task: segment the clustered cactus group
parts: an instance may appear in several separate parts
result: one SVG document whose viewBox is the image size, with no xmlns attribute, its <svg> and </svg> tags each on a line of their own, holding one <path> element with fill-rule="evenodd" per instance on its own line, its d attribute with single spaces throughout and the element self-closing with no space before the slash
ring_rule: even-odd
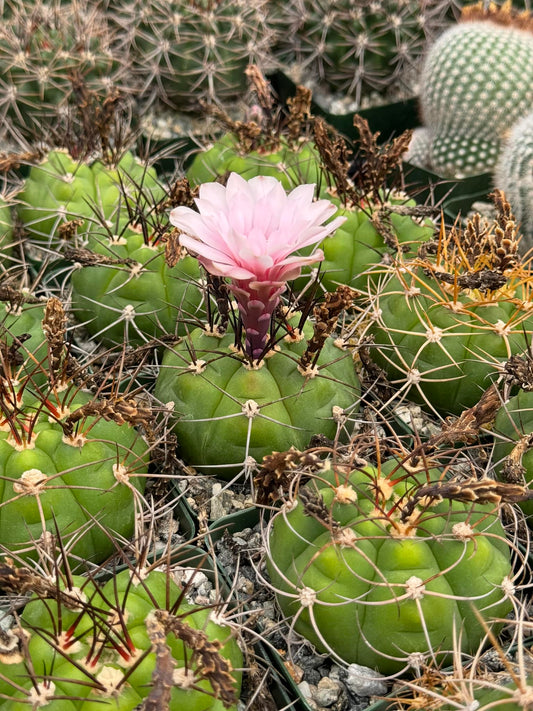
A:
<svg viewBox="0 0 533 711">
<path fill-rule="evenodd" d="M 493 136 L 504 190 L 493 191 L 494 218 L 477 214 L 450 226 L 434 205 L 418 205 L 401 173 L 411 131 L 384 142 L 356 115 L 353 146 L 311 111 L 311 91 L 301 85 L 285 107 L 278 105 L 258 66 L 269 45 L 295 57 L 337 88 L 350 85 L 359 103 L 366 92 L 390 91 L 451 12 L 453 2 L 304 2 L 271 3 L 224 0 L 78 3 L 13 1 L 3 7 L 1 128 L 18 149 L 0 154 L 5 189 L 0 204 L 0 582 L 6 605 L 0 628 L 0 706 L 8 711 L 234 710 L 279 702 L 259 677 L 264 649 L 253 645 L 273 632 L 234 597 L 235 582 L 216 571 L 218 522 L 209 530 L 202 509 L 189 541 L 179 537 L 180 506 L 199 480 L 245 491 L 257 508 L 262 545 L 252 560 L 263 595 L 277 602 L 276 642 L 295 674 L 294 638 L 340 665 L 403 680 L 407 686 L 388 708 L 489 708 L 510 698 L 523 710 L 532 702 L 522 637 L 530 623 L 531 572 L 527 558 L 532 511 L 533 271 L 519 244 L 531 221 L 530 115 L 509 136 Z M 217 118 L 221 133 L 172 173 L 132 130 L 142 111 L 159 102 L 187 111 L 202 109 Z M 490 645 L 500 654 L 512 678 L 486 685 L 480 659 Z M 254 104 L 238 119 L 231 112 L 249 82 Z M 194 594 L 194 580 L 202 574 L 213 581 L 213 591 Z M 294 21 L 293 48 L 288 48 L 286 12 Z M 528 100 L 515 94 L 517 118 Z"/>
</svg>

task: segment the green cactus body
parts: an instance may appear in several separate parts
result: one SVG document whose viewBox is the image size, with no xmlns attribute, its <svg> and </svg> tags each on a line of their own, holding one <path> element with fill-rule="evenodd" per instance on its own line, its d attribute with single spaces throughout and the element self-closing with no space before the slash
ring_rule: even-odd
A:
<svg viewBox="0 0 533 711">
<path fill-rule="evenodd" d="M 126 569 L 102 585 L 76 575 L 69 586 L 60 585 L 65 600 L 32 598 L 25 608 L 20 622 L 27 636 L 24 653 L 2 658 L 0 689 L 4 711 L 20 711 L 28 708 L 28 700 L 35 700 L 34 708 L 44 708 L 48 711 L 95 711 L 101 710 L 134 711 L 149 694 L 156 679 L 156 655 L 151 628 L 169 615 L 176 616 L 193 638 L 199 635 L 214 649 L 219 649 L 220 673 L 231 674 L 234 694 L 238 697 L 241 680 L 242 655 L 230 629 L 212 622 L 210 609 L 199 608 L 182 600 L 183 591 L 166 572 L 152 571 L 143 575 L 142 581 Z M 236 709 L 236 704 L 223 704 L 208 674 L 202 677 L 203 668 L 195 649 L 171 632 L 162 635 L 170 653 L 174 684 L 169 691 L 168 711 L 221 711 L 225 708 Z M 33 682 L 28 668 L 33 669 Z"/>
<path fill-rule="evenodd" d="M 519 224 L 523 235 L 521 246 L 524 252 L 533 247 L 533 111 L 524 118 L 516 123 L 512 130 L 503 147 L 495 170 L 494 183 L 496 187 L 504 191 Z"/>
<path fill-rule="evenodd" d="M 18 215 L 32 239 L 55 245 L 61 244 L 59 227 L 72 220 L 78 220 L 77 233 L 84 244 L 89 233 L 99 233 L 104 225 L 108 226 L 110 234 L 118 232 L 138 216 L 138 211 L 150 209 L 164 197 L 165 191 L 158 182 L 155 169 L 144 165 L 129 152 L 124 153 L 115 165 L 107 165 L 98 160 L 92 164 L 76 161 L 65 151 L 50 151 L 41 165 L 33 166 L 22 190 L 19 194 Z M 70 242 L 68 246 L 77 246 Z"/>
<path fill-rule="evenodd" d="M 458 414 L 465 408 L 472 407 L 490 385 L 498 370 L 498 366 L 511 355 L 523 352 L 533 332 L 533 318 L 529 312 L 527 296 L 517 296 L 516 303 L 502 295 L 485 300 L 481 294 L 453 294 L 438 280 L 429 279 L 417 270 L 414 274 L 401 274 L 390 279 L 374 302 L 375 322 L 370 331 L 376 341 L 372 356 L 376 363 L 385 370 L 389 379 L 409 397 L 443 414 Z"/>
<path fill-rule="evenodd" d="M 464 11 L 464 21 L 444 32 L 428 51 L 421 74 L 421 88 L 420 99 L 423 122 L 431 134 L 429 162 L 431 168 L 442 176 L 460 177 L 485 172 L 493 168 L 500 152 L 501 143 L 509 127 L 533 109 L 533 32 L 524 24 L 513 24 L 511 11 L 508 7 L 499 9 Z"/>
<path fill-rule="evenodd" d="M 48 348 L 42 326 L 42 322 L 45 311 L 45 303 L 28 303 L 18 307 L 6 302 L 0 302 L 0 341 L 5 342 L 7 346 L 11 346 L 16 338 L 29 335 L 19 350 L 22 355 L 23 362 L 19 364 L 11 364 L 11 378 L 16 381 L 20 381 L 27 375 L 31 375 L 34 384 L 42 386 L 46 380 L 46 363 L 48 355 Z M 8 364 L 4 362 L 4 367 Z"/>
<path fill-rule="evenodd" d="M 70 220 L 81 220 L 82 224 L 78 227 L 78 234 L 82 234 L 89 229 L 90 219 L 94 215 L 91 205 L 97 201 L 92 171 L 88 164 L 76 161 L 65 151 L 53 150 L 39 165 L 33 166 L 21 192 L 19 192 L 17 209 L 18 215 L 32 239 L 50 244 L 58 242 L 58 228 Z"/>
<path fill-rule="evenodd" d="M 279 145 L 271 149 L 260 147 L 247 152 L 241 148 L 237 137 L 232 134 L 226 134 L 207 150 L 196 155 L 186 174 L 192 185 L 199 185 L 206 182 L 212 182 L 218 177 L 234 171 L 247 180 L 261 174 L 279 179 L 287 191 L 302 183 L 312 183 L 320 185 L 324 182 L 324 173 L 318 153 L 313 143 L 305 140 L 292 144 L 284 138 L 280 138 Z"/>
<path fill-rule="evenodd" d="M 67 426 L 75 411 L 93 401 L 89 395 L 79 392 L 73 396 L 65 392 L 63 398 L 50 394 L 46 399 L 35 401 L 29 392 L 10 414 L 4 414 L 0 428 L 0 538 L 3 550 L 27 559 L 36 557 L 36 542 L 46 548 L 57 529 L 68 552 L 89 561 L 100 562 L 114 551 L 113 543 L 105 531 L 127 538 L 133 534 L 136 497 L 144 490 L 148 459 L 148 446 L 129 424 L 120 425 L 94 415 L 84 416 L 67 431 Z"/>
<path fill-rule="evenodd" d="M 331 653 L 344 661 L 375 668 L 385 674 L 393 674 L 408 666 L 420 666 L 422 656 L 444 663 L 451 659 L 456 628 L 463 653 L 475 653 L 487 631 L 473 612 L 476 607 L 489 626 L 491 618 L 504 617 L 513 607 L 506 593 L 511 572 L 510 551 L 494 506 L 476 506 L 428 498 L 411 501 L 419 486 L 442 481 L 442 475 L 437 469 L 417 474 L 389 461 L 378 470 L 368 466 L 347 475 L 327 465 L 274 518 L 269 539 L 266 562 L 279 605 L 296 630 L 314 644 L 319 651 Z"/>
<path fill-rule="evenodd" d="M 184 321 L 193 321 L 203 314 L 202 303 L 203 293 L 199 284 L 200 272 L 197 260 L 190 256 L 184 256 L 172 269 L 166 265 L 164 244 L 146 244 L 143 235 L 127 228 L 119 238 L 110 240 L 104 237 L 98 242 L 94 236 L 89 242 L 95 253 L 113 260 L 125 260 L 122 265 L 113 264 L 89 266 L 79 265 L 72 274 L 72 309 L 78 321 L 83 323 L 90 334 L 107 344 L 127 343 L 131 345 L 138 345 L 153 338 L 168 334 L 183 335 L 185 331 Z"/>
<path fill-rule="evenodd" d="M 297 62 L 305 72 L 306 77 L 314 76 L 333 92 L 344 92 L 353 97 L 358 107 L 376 93 L 393 100 L 412 90 L 413 70 L 422 54 L 426 41 L 444 26 L 446 12 L 453 3 L 449 1 L 428 3 L 417 0 L 341 0 L 332 3 L 325 0 L 286 0 L 275 3 L 279 25 L 279 40 L 275 52 L 283 62 Z"/>
<path fill-rule="evenodd" d="M 320 263 L 321 285 L 328 291 L 335 291 L 338 284 L 345 284 L 357 289 L 364 289 L 382 273 L 379 269 L 374 269 L 385 259 L 398 252 L 390 242 L 386 243 L 382 233 L 372 223 L 372 213 L 384 206 L 365 204 L 360 207 L 339 207 L 339 213 L 347 218 L 345 223 L 323 241 L 320 246 L 324 253 L 324 260 Z M 423 224 L 416 222 L 411 216 L 397 214 L 393 211 L 384 219 L 390 232 L 405 256 L 413 256 L 420 244 L 429 240 L 433 235 L 434 228 L 430 220 Z M 399 195 L 388 197 L 394 211 L 394 205 L 413 206 L 415 201 L 409 201 Z M 305 281 L 303 277 L 295 281 L 298 288 L 303 288 Z M 339 202 L 328 196 L 334 202 Z"/>
<path fill-rule="evenodd" d="M 249 368 L 236 353 L 230 354 L 234 341 L 233 333 L 219 338 L 197 329 L 185 340 L 165 353 L 155 388 L 155 396 L 164 403 L 171 401 L 177 421 L 174 427 L 182 456 L 190 464 L 205 472 L 227 477 L 237 474 L 250 457 L 259 462 L 273 451 L 284 451 L 292 446 L 304 450 L 313 434 L 321 434 L 333 439 L 344 411 L 353 411 L 359 399 L 360 387 L 351 356 L 336 347 L 332 339 L 328 340 L 320 355 L 316 368 L 303 375 L 298 369 L 297 360 L 305 350 L 305 343 L 297 340 L 281 341 L 277 350 L 262 360 L 259 367 Z"/>
<path fill-rule="evenodd" d="M 12 263 L 13 247 L 13 224 L 10 204 L 7 199 L 0 196 L 0 274 L 7 271 Z"/>
<path fill-rule="evenodd" d="M 517 447 L 520 451 L 519 439 L 529 436 L 533 431 L 533 392 L 525 391 L 520 391 L 517 395 L 511 398 L 499 411 L 494 422 L 494 432 L 496 441 L 494 453 L 494 459 L 500 476 L 503 476 L 504 459 Z M 516 463 L 520 465 L 520 472 L 525 477 L 525 481 L 529 485 L 533 479 L 533 450 L 528 448 L 523 452 Z M 533 520 L 533 501 L 527 501 L 519 504 L 530 521 Z"/>
<path fill-rule="evenodd" d="M 106 221 L 112 224 L 115 232 L 120 233 L 121 229 L 141 212 L 148 212 L 165 197 L 165 191 L 158 179 L 157 173 L 154 167 L 149 167 L 128 151 L 122 155 L 116 165 L 109 165 L 100 161 L 93 163 L 91 167 L 94 179 L 96 199 L 94 211 Z"/>
<path fill-rule="evenodd" d="M 442 414 L 458 413 L 476 403 L 498 373 L 499 365 L 511 356 L 525 350 L 533 332 L 533 317 L 531 313 L 531 291 L 533 276 L 528 265 L 522 266 L 517 256 L 517 227 L 508 205 L 500 192 L 497 196 L 499 214 L 493 226 L 475 215 L 463 232 L 453 228 L 447 235 L 441 234 L 435 255 L 398 263 L 392 268 L 390 278 L 379 287 L 370 309 L 373 319 L 370 331 L 375 341 L 373 357 L 394 384 L 400 387 L 403 394 Z"/>
<path fill-rule="evenodd" d="M 130 44 L 129 50 L 135 71 L 141 83 L 141 96 L 145 98 L 157 98 L 182 111 L 199 110 L 201 100 L 217 104 L 234 100 L 246 93 L 247 85 L 245 71 L 248 64 L 260 61 L 266 50 L 270 38 L 264 0 L 209 0 L 202 2 L 175 0 L 168 2 L 153 0 L 148 9 L 143 2 L 122 3 L 116 10 L 116 20 Z"/>
</svg>

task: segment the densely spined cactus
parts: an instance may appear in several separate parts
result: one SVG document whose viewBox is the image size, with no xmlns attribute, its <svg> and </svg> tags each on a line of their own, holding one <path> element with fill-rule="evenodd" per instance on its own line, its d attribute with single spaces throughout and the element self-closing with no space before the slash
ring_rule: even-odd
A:
<svg viewBox="0 0 533 711">
<path fill-rule="evenodd" d="M 0 660 L 0 691 L 4 711 L 15 711 L 29 707 L 51 711 L 84 711 L 103 710 L 132 711 L 148 699 L 171 711 L 220 711 L 237 708 L 241 682 L 242 654 L 230 627 L 214 620 L 211 610 L 186 602 L 185 593 L 172 578 L 171 571 L 128 569 L 110 578 L 105 584 L 94 580 L 70 575 L 54 581 L 24 570 L 8 569 L 4 566 L 1 573 L 15 592 L 18 579 L 37 592 L 27 604 L 15 627 L 7 633 L 12 644 Z"/>
<path fill-rule="evenodd" d="M 401 98 L 408 92 L 413 93 L 413 73 L 427 41 L 443 28 L 447 11 L 455 4 L 452 0 L 442 0 L 430 3 L 425 0 L 371 0 L 340 0 L 333 2 L 326 0 L 286 0 L 274 3 L 279 24 L 278 47 L 274 50 L 282 61 L 302 65 L 302 77 L 313 76 L 333 92 L 345 92 L 353 97 L 358 107 L 378 93 L 390 99 Z"/>
<path fill-rule="evenodd" d="M 245 72 L 247 64 L 261 60 L 270 42 L 265 0 L 174 0 L 170 2 L 151 0 L 148 4 L 142 0 L 122 1 L 109 0 L 107 4 L 112 10 L 112 18 L 120 28 L 118 36 L 129 55 L 141 85 L 139 98 L 143 100 L 158 99 L 181 111 L 199 111 L 201 101 L 218 104 L 232 102 L 245 94 L 247 87 Z"/>
<path fill-rule="evenodd" d="M 114 550 L 111 534 L 128 538 L 133 533 L 135 517 L 144 488 L 149 456 L 149 445 L 133 427 L 139 423 L 152 432 L 151 412 L 128 397 L 104 399 L 92 396 L 73 383 L 73 378 L 82 379 L 80 369 L 69 355 L 65 345 L 66 316 L 59 300 L 53 297 L 47 302 L 41 326 L 41 341 L 35 331 L 34 312 L 29 307 L 11 327 L 17 333 L 3 332 L 0 341 L 2 370 L 0 377 L 2 408 L 0 428 L 0 538 L 2 555 L 24 558 L 49 557 L 56 554 L 56 533 L 61 537 L 64 550 L 87 561 L 102 561 Z M 26 348 L 22 337 L 17 344 L 15 337 L 29 325 L 30 341 Z"/>
<path fill-rule="evenodd" d="M 52 150 L 40 164 L 32 167 L 22 190 L 18 195 L 18 215 L 30 237 L 38 242 L 56 246 L 60 245 L 79 246 L 87 243 L 87 233 L 107 223 L 111 234 L 119 234 L 125 223 L 135 222 L 138 211 L 149 205 L 151 210 L 164 196 L 165 192 L 158 180 L 155 169 L 147 166 L 133 156 L 130 152 L 126 152 L 114 162 L 106 163 L 100 160 L 94 162 L 76 161 L 66 151 Z M 75 241 L 71 233 L 73 225 L 79 238 Z"/>
<path fill-rule="evenodd" d="M 418 258 L 398 263 L 390 269 L 389 279 L 384 278 L 369 308 L 374 322 L 370 329 L 375 341 L 372 357 L 404 395 L 423 403 L 432 410 L 443 414 L 458 413 L 476 403 L 498 373 L 499 365 L 512 355 L 525 352 L 533 332 L 533 322 L 530 305 L 533 275 L 529 266 L 521 264 L 518 254 L 517 226 L 502 193 L 496 193 L 498 215 L 493 224 L 475 214 L 464 230 L 455 227 L 440 236 L 433 255 L 422 252 Z"/>
<path fill-rule="evenodd" d="M 523 233 L 522 250 L 533 248 L 533 111 L 524 118 L 516 123 L 504 144 L 497 164 L 495 168 L 494 183 L 497 188 L 504 191 Z"/>
<path fill-rule="evenodd" d="M 266 563 L 279 605 L 294 629 L 312 642 L 322 652 L 333 654 L 344 662 L 362 664 L 390 675 L 408 667 L 419 667 L 429 659 L 445 664 L 450 658 L 456 631 L 463 653 L 473 653 L 485 637 L 485 630 L 474 610 L 487 622 L 506 615 L 513 606 L 509 597 L 513 589 L 509 548 L 494 505 L 463 503 L 465 499 L 447 500 L 447 472 L 390 461 L 377 468 L 368 465 L 354 471 L 328 463 L 275 515 L 269 528 Z"/>
<path fill-rule="evenodd" d="M 105 16 L 92 3 L 83 7 L 77 2 L 21 2 L 16 0 L 4 6 L 4 19 L 0 28 L 0 116 L 4 128 L 14 136 L 34 137 L 42 134 L 44 127 L 56 128 L 75 100 L 74 81 L 82 81 L 86 87 L 105 97 L 108 91 L 120 81 L 122 91 L 128 84 L 122 79 L 127 66 L 122 66 L 110 49 L 110 36 Z"/>
<path fill-rule="evenodd" d="M 424 134 L 424 143 L 429 143 L 430 152 L 425 161 L 420 160 L 421 140 L 417 141 L 411 157 L 444 176 L 461 177 L 491 170 L 496 163 L 505 134 L 514 123 L 533 109 L 533 19 L 530 13 L 519 14 L 507 4 L 500 8 L 492 4 L 487 8 L 478 5 L 465 7 L 459 24 L 444 32 L 428 51 L 421 73 L 420 103 L 424 126 L 428 133 Z"/>
</svg>

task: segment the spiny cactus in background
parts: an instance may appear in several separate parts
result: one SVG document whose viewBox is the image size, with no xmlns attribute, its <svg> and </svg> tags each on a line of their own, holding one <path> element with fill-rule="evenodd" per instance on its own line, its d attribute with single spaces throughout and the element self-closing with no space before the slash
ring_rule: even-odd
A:
<svg viewBox="0 0 533 711">
<path fill-rule="evenodd" d="M 114 550 L 112 536 L 130 537 L 133 532 L 136 512 L 139 508 L 147 474 L 150 446 L 135 430 L 135 425 L 142 425 L 148 435 L 154 431 L 151 411 L 126 395 L 107 399 L 92 396 L 75 383 L 83 379 L 83 373 L 70 356 L 65 344 L 66 317 L 59 299 L 51 298 L 47 302 L 42 323 L 42 334 L 45 345 L 25 354 L 24 346 L 9 333 L 1 339 L 2 365 L 0 383 L 2 394 L 2 420 L 0 424 L 0 537 L 2 554 L 23 559 L 56 556 L 56 535 L 60 535 L 65 552 L 86 561 L 101 562 Z M 47 382 L 40 387 L 44 373 Z M 45 350 L 46 356 L 35 362 Z"/>
<path fill-rule="evenodd" d="M 517 13 L 508 2 L 500 8 L 491 3 L 488 7 L 480 4 L 464 7 L 460 23 L 444 32 L 429 49 L 421 72 L 420 85 L 420 104 L 424 127 L 417 134 L 412 152 L 407 158 L 444 176 L 461 177 L 491 170 L 496 163 L 506 131 L 533 109 L 533 17 L 530 12 Z M 428 143 L 430 151 L 423 159 L 421 152 Z"/>
<path fill-rule="evenodd" d="M 457 638 L 463 653 L 473 654 L 485 638 L 485 627 L 475 612 L 488 624 L 511 611 L 514 587 L 510 558 L 510 548 L 499 520 L 497 507 L 462 495 L 469 487 L 478 485 L 478 480 L 450 482 L 450 472 L 407 460 L 404 466 L 395 460 L 356 469 L 328 462 L 316 467 L 305 486 L 297 483 L 297 470 L 291 469 L 294 493 L 273 518 L 267 536 L 266 564 L 279 605 L 293 628 L 322 651 L 346 663 L 357 663 L 391 675 L 405 669 L 418 669 L 432 660 L 439 666 L 450 661 Z M 483 484 L 495 486 L 488 478 Z"/>
<path fill-rule="evenodd" d="M 517 122 L 505 142 L 495 169 L 494 181 L 495 187 L 504 191 L 518 222 L 523 235 L 521 247 L 524 252 L 533 247 L 533 111 L 528 116 Z"/>
<path fill-rule="evenodd" d="M 346 93 L 353 97 L 358 108 L 377 94 L 389 99 L 400 98 L 413 91 L 414 70 L 428 40 L 434 37 L 446 25 L 446 13 L 455 3 L 451 0 L 432 2 L 424 0 L 340 0 L 333 2 L 327 0 L 284 0 L 275 3 L 275 16 L 279 24 L 279 38 L 275 52 L 283 63 L 296 63 L 301 66 L 302 78 L 312 76 L 332 91 Z"/>
<path fill-rule="evenodd" d="M 65 254 L 75 263 L 71 278 L 72 295 L 71 310 L 77 321 L 83 323 L 87 332 L 99 342 L 109 345 L 118 344 L 139 345 L 157 337 L 184 335 L 188 329 L 186 323 L 196 325 L 205 318 L 204 291 L 200 283 L 201 274 L 197 260 L 181 249 L 166 251 L 172 227 L 168 223 L 167 208 L 183 200 L 191 200 L 190 192 L 186 190 L 179 196 L 182 181 L 178 181 L 171 192 L 172 198 L 150 206 L 148 196 L 143 210 L 140 201 L 126 222 L 128 210 L 117 211 L 116 219 L 111 226 L 105 223 L 91 230 L 86 249 L 69 249 Z M 108 171 L 100 174 L 109 182 Z"/>
<path fill-rule="evenodd" d="M 4 7 L 4 19 L 0 28 L 0 118 L 3 127 L 13 138 L 46 138 L 52 131 L 45 128 L 54 129 L 68 116 L 69 108 L 76 102 L 75 85 L 80 83 L 104 97 L 119 84 L 122 93 L 128 86 L 127 65 L 121 64 L 110 48 L 110 35 L 105 16 L 92 4 L 82 6 L 76 2 L 53 1 L 49 3 L 40 1 L 28 3 L 15 0 Z"/>
<path fill-rule="evenodd" d="M 52 580 L 28 570 L 3 565 L 0 574 L 0 584 L 18 594 L 29 589 L 35 592 L 12 630 L 6 633 L 10 643 L 8 649 L 2 649 L 0 664 L 0 692 L 4 711 L 17 711 L 22 708 L 45 708 L 49 711 L 81 711 L 102 710 L 129 711 L 146 706 L 162 706 L 169 711 L 211 711 L 236 710 L 240 690 L 243 660 L 237 641 L 230 627 L 216 622 L 210 609 L 189 603 L 185 599 L 186 590 L 177 585 L 170 570 L 128 569 L 114 575 L 105 583 L 83 577 L 63 574 Z"/>
<path fill-rule="evenodd" d="M 232 102 L 244 95 L 247 89 L 245 70 L 249 63 L 258 62 L 261 66 L 271 38 L 267 12 L 268 3 L 264 0 L 184 0 L 151 0 L 148 4 L 143 0 L 108 0 L 111 21 L 118 24 L 117 36 L 124 50 L 128 53 L 141 86 L 139 97 L 141 101 L 160 100 L 180 111 L 200 111 L 201 102 L 220 104 Z"/>
<path fill-rule="evenodd" d="M 460 413 L 463 408 L 472 407 L 490 385 L 502 362 L 526 350 L 533 334 L 533 320 L 530 307 L 533 284 L 533 274 L 529 265 L 522 265 L 518 253 L 518 230 L 509 206 L 501 192 L 495 194 L 497 217 L 492 224 L 476 213 L 464 230 L 455 226 L 445 234 L 443 230 L 432 250 L 422 247 L 417 258 L 398 262 L 390 268 L 388 279 L 384 276 L 369 308 L 369 313 L 374 322 L 370 329 L 375 342 L 372 357 L 402 394 L 441 414 Z"/>
</svg>

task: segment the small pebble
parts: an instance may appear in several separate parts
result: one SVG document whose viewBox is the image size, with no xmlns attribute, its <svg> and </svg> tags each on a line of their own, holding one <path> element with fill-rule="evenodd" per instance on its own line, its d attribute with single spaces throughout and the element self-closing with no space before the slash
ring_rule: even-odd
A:
<svg viewBox="0 0 533 711">
<path fill-rule="evenodd" d="M 330 707 L 337 701 L 342 691 L 342 685 L 340 682 L 328 677 L 322 677 L 312 693 L 313 697 L 317 704 L 322 707 Z"/>
<path fill-rule="evenodd" d="M 347 674 L 344 682 L 349 690 L 353 695 L 361 697 L 382 696 L 386 694 L 388 689 L 387 684 L 383 679 L 383 675 L 369 668 L 356 664 L 350 664 L 347 669 Z"/>
</svg>

